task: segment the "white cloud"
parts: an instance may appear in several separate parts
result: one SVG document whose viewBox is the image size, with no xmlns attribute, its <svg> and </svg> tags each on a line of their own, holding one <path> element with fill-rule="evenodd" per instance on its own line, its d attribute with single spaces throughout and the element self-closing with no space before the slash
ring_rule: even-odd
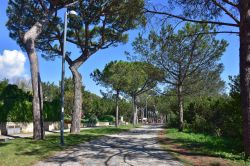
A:
<svg viewBox="0 0 250 166">
<path fill-rule="evenodd" d="M 26 61 L 26 58 L 24 54 L 20 51 L 14 50 L 12 51 L 8 50 L 4 50 L 2 55 L 1 53 L 0 56 L 0 77 L 1 79 L 5 78 L 10 79 L 17 77 L 22 77 L 26 75 L 24 66 Z"/>
</svg>

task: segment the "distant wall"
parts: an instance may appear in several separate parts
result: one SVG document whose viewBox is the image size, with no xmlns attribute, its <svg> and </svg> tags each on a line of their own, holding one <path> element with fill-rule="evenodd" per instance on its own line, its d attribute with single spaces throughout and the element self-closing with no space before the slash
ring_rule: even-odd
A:
<svg viewBox="0 0 250 166">
<path fill-rule="evenodd" d="M 27 123 L 17 122 L 4 122 L 0 123 L 0 136 L 1 134 L 6 135 L 7 133 L 7 128 L 20 128 L 20 131 L 23 133 L 29 133 L 33 132 L 33 123 L 31 122 Z M 46 131 L 50 131 L 59 130 L 60 128 L 60 122 L 44 122 L 44 127 Z M 64 124 L 64 128 L 67 129 L 71 128 L 70 127 L 70 124 Z"/>
<path fill-rule="evenodd" d="M 97 121 L 96 126 L 109 126 L 109 122 L 98 122 Z"/>
</svg>

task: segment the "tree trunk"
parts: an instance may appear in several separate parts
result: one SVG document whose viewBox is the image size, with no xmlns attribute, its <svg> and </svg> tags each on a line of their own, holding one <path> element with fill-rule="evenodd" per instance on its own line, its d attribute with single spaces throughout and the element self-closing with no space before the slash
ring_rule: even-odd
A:
<svg viewBox="0 0 250 166">
<path fill-rule="evenodd" d="M 116 98 L 116 122 L 115 126 L 118 127 L 119 125 L 119 108 L 118 104 L 119 96 L 119 91 L 117 91 Z"/>
<path fill-rule="evenodd" d="M 33 92 L 33 98 L 32 102 L 33 110 L 33 138 L 36 139 L 43 139 L 44 137 L 43 132 L 43 128 L 41 123 L 43 118 L 42 117 L 42 109 L 41 111 L 42 106 L 41 105 L 42 101 L 40 100 L 41 98 L 39 93 L 41 92 L 39 90 L 40 88 L 38 68 L 38 61 L 35 52 L 32 53 L 28 53 L 30 61 L 31 71 L 32 86 Z"/>
<path fill-rule="evenodd" d="M 240 77 L 241 97 L 241 105 L 243 112 L 243 136 L 244 148 L 245 156 L 246 158 L 250 157 L 250 2 L 247 0 L 244 0 L 240 1 L 240 23 L 241 21 L 240 28 Z"/>
<path fill-rule="evenodd" d="M 40 76 L 39 71 L 38 60 L 35 49 L 35 41 L 36 39 L 40 34 L 42 30 L 42 24 L 38 22 L 30 29 L 30 30 L 25 33 L 23 40 L 24 45 L 29 58 L 31 75 L 32 84 L 33 98 L 32 102 L 33 110 L 33 138 L 36 139 L 44 139 L 44 131 L 42 123 L 43 120 L 42 115 L 42 104 L 40 87 L 41 89 L 40 82 Z"/>
<path fill-rule="evenodd" d="M 177 87 L 178 89 L 177 88 L 178 93 L 177 91 L 178 102 L 179 116 L 179 131 L 183 131 L 184 124 L 183 121 L 183 100 L 182 91 L 182 87 L 181 85 Z"/>
<path fill-rule="evenodd" d="M 40 115 L 41 119 L 40 117 L 41 131 L 42 139 L 46 138 L 45 137 L 44 121 L 43 110 L 43 93 L 42 84 L 40 76 L 40 74 L 38 74 L 39 86 L 39 91 L 38 89 L 39 94 L 40 108 Z"/>
<path fill-rule="evenodd" d="M 137 123 L 137 110 L 136 101 L 136 97 L 134 96 L 132 100 L 133 100 L 133 125 L 134 127 Z"/>
<path fill-rule="evenodd" d="M 136 124 L 138 124 L 138 108 L 136 103 L 135 105 L 135 114 Z"/>
<path fill-rule="evenodd" d="M 71 124 L 70 133 L 74 133 L 75 134 L 80 133 L 81 116 L 82 110 L 82 78 L 81 74 L 76 70 L 79 69 L 74 67 L 74 66 L 71 66 L 70 69 L 72 73 L 73 77 L 74 87 L 74 104 L 72 116 L 72 120 Z"/>
<path fill-rule="evenodd" d="M 141 123 L 143 124 L 144 113 L 144 109 L 142 107 L 141 109 Z"/>
</svg>

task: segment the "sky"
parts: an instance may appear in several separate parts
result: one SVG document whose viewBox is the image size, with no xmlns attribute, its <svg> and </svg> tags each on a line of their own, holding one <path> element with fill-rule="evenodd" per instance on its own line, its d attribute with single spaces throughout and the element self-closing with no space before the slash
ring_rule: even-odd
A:
<svg viewBox="0 0 250 166">
<path fill-rule="evenodd" d="M 6 78 L 10 79 L 20 77 L 27 79 L 31 78 L 30 77 L 30 70 L 29 61 L 26 53 L 22 51 L 18 45 L 14 40 L 9 37 L 9 32 L 5 25 L 7 21 L 6 11 L 8 0 L 1 0 L 0 9 L 0 80 Z M 133 52 L 131 44 L 140 31 L 141 30 L 134 30 L 128 32 L 129 36 L 129 41 L 125 44 L 121 44 L 117 47 L 111 47 L 107 49 L 98 52 L 92 56 L 80 67 L 79 71 L 82 75 L 84 85 L 87 90 L 100 96 L 100 89 L 105 89 L 95 84 L 90 75 L 96 68 L 102 70 L 107 63 L 114 60 L 126 60 L 126 56 L 124 55 L 124 51 Z M 228 75 L 237 75 L 239 72 L 239 38 L 235 35 L 231 35 L 225 34 L 223 35 L 219 35 L 217 39 L 224 39 L 228 41 L 229 45 L 226 50 L 221 59 L 221 61 L 224 65 L 224 70 L 221 77 L 224 81 L 228 82 Z M 61 78 L 61 59 L 56 57 L 55 61 L 47 61 L 41 57 L 39 52 L 38 56 L 39 58 L 39 65 L 41 76 L 42 81 L 47 82 L 53 82 L 56 84 L 58 84 Z M 79 54 L 78 50 L 69 46 L 65 49 L 71 50 L 73 55 L 77 55 Z M 68 66 L 66 66 L 66 77 L 70 77 L 72 76 Z"/>
</svg>

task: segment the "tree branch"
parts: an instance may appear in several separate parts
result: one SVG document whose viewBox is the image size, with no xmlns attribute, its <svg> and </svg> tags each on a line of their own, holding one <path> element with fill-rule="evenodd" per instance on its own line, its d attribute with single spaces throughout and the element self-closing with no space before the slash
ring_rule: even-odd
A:
<svg viewBox="0 0 250 166">
<path fill-rule="evenodd" d="M 230 23 L 215 21 L 203 20 L 199 20 L 189 19 L 182 16 L 175 15 L 170 13 L 164 12 L 156 11 L 145 9 L 145 13 L 146 12 L 154 14 L 157 14 L 164 15 L 174 18 L 179 19 L 183 21 L 187 21 L 192 22 L 204 24 L 214 24 L 222 26 L 228 26 L 235 27 L 239 27 L 239 25 L 238 24 Z"/>
<path fill-rule="evenodd" d="M 73 62 L 69 56 L 67 55 L 66 54 L 65 59 L 69 65 L 70 67 L 73 63 Z"/>
<path fill-rule="evenodd" d="M 40 5 L 41 5 L 42 8 L 47 14 L 48 10 L 45 5 L 44 2 L 45 1 L 39 0 L 38 0 Z"/>
<path fill-rule="evenodd" d="M 229 0 L 221 0 L 224 2 L 234 7 L 237 7 L 238 9 L 239 5 L 239 4 L 234 3 Z"/>
<path fill-rule="evenodd" d="M 212 2 L 222 10 L 230 17 L 239 25 L 240 23 L 240 21 L 231 13 L 223 6 L 221 6 L 223 5 L 219 3 L 215 0 L 212 0 Z"/>
</svg>

